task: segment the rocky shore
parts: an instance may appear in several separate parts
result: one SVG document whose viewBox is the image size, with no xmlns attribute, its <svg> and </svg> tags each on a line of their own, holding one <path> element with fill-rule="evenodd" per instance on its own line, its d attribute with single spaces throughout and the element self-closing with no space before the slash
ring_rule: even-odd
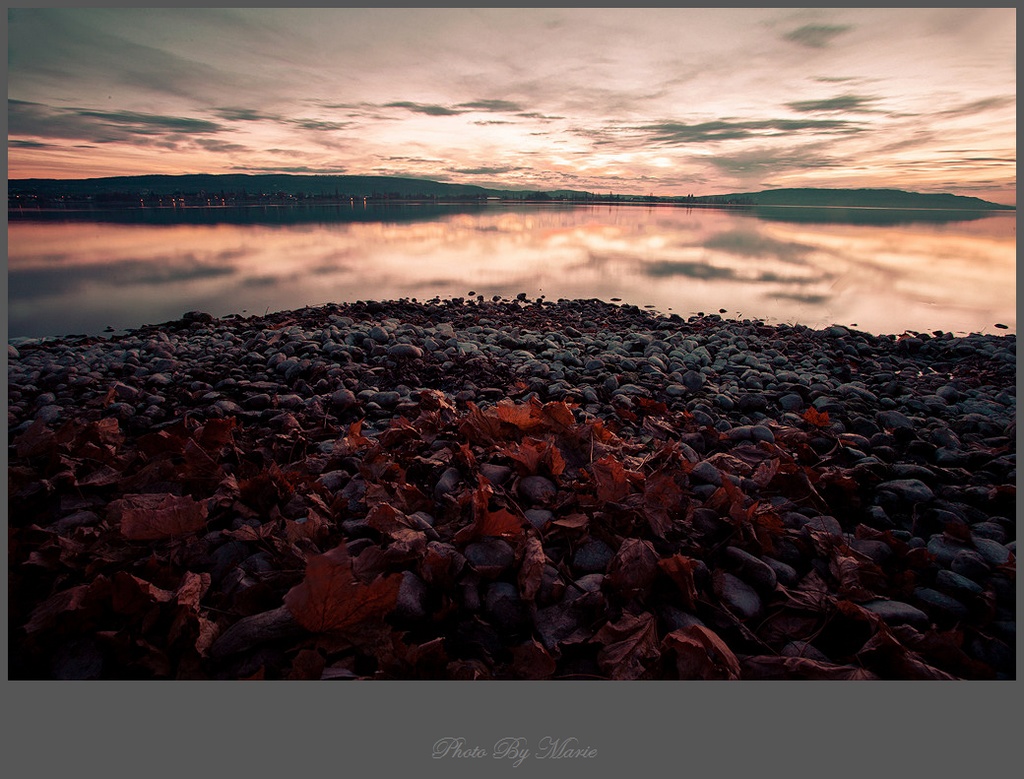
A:
<svg viewBox="0 0 1024 779">
<path fill-rule="evenodd" d="M 686 319 L 593 300 L 485 300 L 468 299 L 341 303 L 257 317 L 216 319 L 201 312 L 120 335 L 19 343 L 8 347 L 10 678 L 1015 679 L 1016 335 L 929 333 L 877 336 L 838 326 L 819 330 L 700 314 Z"/>
</svg>

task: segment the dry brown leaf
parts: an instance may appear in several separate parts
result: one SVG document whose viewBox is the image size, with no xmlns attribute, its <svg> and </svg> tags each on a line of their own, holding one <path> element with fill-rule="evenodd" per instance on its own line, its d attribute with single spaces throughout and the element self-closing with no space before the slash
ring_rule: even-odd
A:
<svg viewBox="0 0 1024 779">
<path fill-rule="evenodd" d="M 520 566 L 518 579 L 521 592 L 524 600 L 530 601 L 534 600 L 543 580 L 543 574 L 547 559 L 541 541 L 534 536 L 530 536 L 525 543 L 522 562 Z"/>
<path fill-rule="evenodd" d="M 398 576 L 380 577 L 365 585 L 358 582 L 352 570 L 351 560 L 344 543 L 326 553 L 308 558 L 304 580 L 285 595 L 285 605 L 298 623 L 308 630 L 319 633 L 341 632 L 353 629 L 365 622 L 378 621 L 393 610 L 397 597 L 400 580 Z"/>
<path fill-rule="evenodd" d="M 206 527 L 207 509 L 205 502 L 195 500 L 190 496 L 179 496 L 168 494 L 130 494 L 111 503 L 109 509 L 111 522 L 119 525 L 122 536 L 131 540 L 153 540 L 171 538 L 201 530 Z"/>
<path fill-rule="evenodd" d="M 663 650 L 674 653 L 679 680 L 734 680 L 740 678 L 740 665 L 735 655 L 717 634 L 704 626 L 693 625 L 668 633 L 662 643 Z"/>
<path fill-rule="evenodd" d="M 614 680 L 637 680 L 647 675 L 661 655 L 660 644 L 657 637 L 656 622 L 652 614 L 645 612 L 639 615 L 626 613 L 616 623 L 608 623 L 595 634 L 592 641 L 603 645 L 597 656 L 598 665 Z"/>
</svg>

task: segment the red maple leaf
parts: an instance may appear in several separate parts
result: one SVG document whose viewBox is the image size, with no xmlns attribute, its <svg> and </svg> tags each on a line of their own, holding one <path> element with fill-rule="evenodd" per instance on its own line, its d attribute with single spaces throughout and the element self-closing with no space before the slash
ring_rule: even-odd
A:
<svg viewBox="0 0 1024 779">
<path fill-rule="evenodd" d="M 375 623 L 393 610 L 396 602 L 401 578 L 397 576 L 385 577 L 381 575 L 368 584 L 360 584 L 353 573 L 351 560 L 344 543 L 324 554 L 308 557 L 304 580 L 287 592 L 284 598 L 285 605 L 300 625 L 311 632 L 324 633 L 348 631 L 367 623 Z"/>
<path fill-rule="evenodd" d="M 803 419 L 813 426 L 821 428 L 827 427 L 830 423 L 829 415 L 827 411 L 821 412 L 811 406 L 803 413 Z"/>
</svg>

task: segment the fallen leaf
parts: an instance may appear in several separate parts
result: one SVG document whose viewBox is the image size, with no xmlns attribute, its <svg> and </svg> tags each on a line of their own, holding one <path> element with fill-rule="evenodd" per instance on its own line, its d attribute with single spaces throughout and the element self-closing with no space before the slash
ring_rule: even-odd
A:
<svg viewBox="0 0 1024 779">
<path fill-rule="evenodd" d="M 81 608 L 89 593 L 90 585 L 82 584 L 53 594 L 34 609 L 30 615 L 29 621 L 25 624 L 23 629 L 28 633 L 34 633 L 51 627 L 60 615 Z"/>
<path fill-rule="evenodd" d="M 392 611 L 396 603 L 401 576 L 379 577 L 369 584 L 360 584 L 353 575 L 351 559 L 344 543 L 322 555 L 315 555 L 307 560 L 305 577 L 302 582 L 289 590 L 284 599 L 285 605 L 298 623 L 311 632 L 323 633 L 349 630 L 365 622 L 377 621 Z"/>
<path fill-rule="evenodd" d="M 518 578 L 520 589 L 524 600 L 530 601 L 534 600 L 543 580 L 544 569 L 547 562 L 547 558 L 540 540 L 534 536 L 530 536 L 525 543 L 522 562 L 520 566 Z"/>
<path fill-rule="evenodd" d="M 698 594 L 693 575 L 698 566 L 697 561 L 683 555 L 677 554 L 671 557 L 658 560 L 658 566 L 665 574 L 669 576 L 676 585 L 682 596 L 682 607 L 690 612 L 694 609 L 698 600 Z"/>
<path fill-rule="evenodd" d="M 674 631 L 665 636 L 662 645 L 664 651 L 674 653 L 679 680 L 734 680 L 740 678 L 740 665 L 735 655 L 717 634 L 704 626 L 693 625 Z"/>
<path fill-rule="evenodd" d="M 171 538 L 201 530 L 206 527 L 207 509 L 205 502 L 195 500 L 190 496 L 177 496 L 169 494 L 135 494 L 126 496 L 111 503 L 109 510 L 112 523 L 119 524 L 122 535 L 131 540 L 153 540 Z"/>
<path fill-rule="evenodd" d="M 634 538 L 628 538 L 624 540 L 610 563 L 606 580 L 610 586 L 627 598 L 647 596 L 652 586 L 658 569 L 659 555 L 650 541 Z"/>
<path fill-rule="evenodd" d="M 802 416 L 805 421 L 814 426 L 820 428 L 826 428 L 830 423 L 830 419 L 827 411 L 821 412 L 812 407 L 808 407 Z"/>
<path fill-rule="evenodd" d="M 519 679 L 539 680 L 549 678 L 556 670 L 557 664 L 555 660 L 543 645 L 534 638 L 512 648 L 512 667 L 515 677 Z"/>
<path fill-rule="evenodd" d="M 810 680 L 821 681 L 840 680 L 844 681 L 861 680 L 878 680 L 879 676 L 866 669 L 858 666 L 827 663 L 804 657 L 762 655 L 758 656 L 743 656 L 739 659 L 743 679 L 758 680 Z"/>
<path fill-rule="evenodd" d="M 629 494 L 630 490 L 624 466 L 619 460 L 610 455 L 605 455 L 590 466 L 590 473 L 596 488 L 597 499 L 604 502 L 619 502 Z"/>
<path fill-rule="evenodd" d="M 652 614 L 645 612 L 639 615 L 626 613 L 616 623 L 608 623 L 595 634 L 592 641 L 603 645 L 597 656 L 598 665 L 614 680 L 637 680 L 647 675 L 661 655 L 660 645 L 657 637 L 656 622 Z"/>
</svg>

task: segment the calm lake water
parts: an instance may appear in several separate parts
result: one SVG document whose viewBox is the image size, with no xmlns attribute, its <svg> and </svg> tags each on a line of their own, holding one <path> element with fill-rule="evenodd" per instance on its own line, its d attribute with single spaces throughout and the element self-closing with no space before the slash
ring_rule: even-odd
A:
<svg viewBox="0 0 1024 779">
<path fill-rule="evenodd" d="M 683 316 L 726 309 L 725 316 L 821 327 L 836 323 L 875 333 L 940 330 L 958 332 L 1016 332 L 1016 212 L 986 215 L 946 212 L 779 208 L 748 210 L 625 205 L 451 206 L 419 205 L 364 206 L 358 205 L 38 212 L 8 211 L 8 337 L 39 337 L 118 330 L 175 319 L 188 310 L 249 314 L 343 301 L 483 295 L 612 299 Z"/>
</svg>

